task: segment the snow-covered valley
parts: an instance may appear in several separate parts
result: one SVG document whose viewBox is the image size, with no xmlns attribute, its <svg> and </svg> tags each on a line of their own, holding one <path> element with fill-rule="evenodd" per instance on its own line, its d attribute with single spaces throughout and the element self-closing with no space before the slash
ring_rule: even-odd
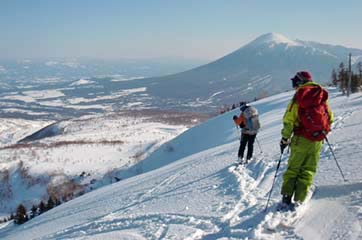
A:
<svg viewBox="0 0 362 240">
<path fill-rule="evenodd" d="M 232 116 L 239 113 L 238 109 L 213 118 L 184 132 L 185 128 L 179 127 L 172 128 L 152 125 L 152 132 L 134 139 L 148 139 L 144 144 L 152 145 L 152 140 L 158 137 L 160 145 L 164 136 L 178 136 L 160 147 L 126 172 L 119 171 L 117 176 L 125 180 L 98 189 L 63 204 L 21 225 L 15 225 L 11 222 L 0 224 L 0 238 L 5 239 L 362 239 L 362 186 L 361 165 L 362 153 L 360 149 L 362 134 L 362 93 L 354 94 L 348 98 L 341 95 L 334 89 L 330 89 L 330 104 L 335 116 L 335 122 L 329 140 L 347 181 L 343 181 L 327 144 L 323 148 L 317 175 L 314 182 L 317 190 L 308 205 L 303 216 L 298 220 L 293 228 L 284 228 L 269 231 L 270 219 L 276 218 L 273 210 L 280 199 L 281 175 L 285 170 L 287 162 L 287 155 L 283 156 L 280 170 L 275 185 L 269 210 L 263 212 L 280 155 L 279 145 L 282 116 L 289 101 L 293 95 L 291 91 L 266 98 L 253 103 L 259 110 L 262 127 L 257 137 L 261 147 L 255 146 L 255 159 L 239 170 L 234 169 L 240 134 L 233 124 Z M 88 145 L 83 151 L 84 156 L 76 150 L 82 146 L 67 146 L 67 150 L 75 152 L 84 162 L 88 159 L 107 158 L 119 160 L 124 151 L 118 151 L 123 145 L 118 146 L 104 146 L 97 151 Z M 79 130 L 83 140 L 92 141 L 92 131 L 96 128 L 103 129 L 102 125 L 93 120 Z M 110 142 L 122 133 L 116 130 L 118 125 L 107 119 L 100 122 L 109 124 L 107 135 Z M 50 147 L 46 154 L 61 155 Z M 132 136 L 122 136 L 121 141 L 132 141 Z M 142 169 L 139 175 L 129 174 L 137 169 Z M 137 144 L 128 151 L 134 150 L 131 155 L 137 152 Z M 48 144 L 57 136 L 45 140 Z M 24 163 L 35 161 L 29 157 Z M 61 161 L 58 165 L 66 165 L 67 161 Z M 164 134 L 159 134 L 155 129 L 162 130 Z M 73 140 L 70 133 L 68 141 Z M 41 163 L 37 162 L 32 170 Z M 75 126 L 69 123 L 69 129 Z M 90 164 L 89 171 L 94 167 Z"/>
<path fill-rule="evenodd" d="M 160 112 L 131 113 L 113 113 L 102 115 L 85 116 L 80 118 L 55 122 L 14 119 L 1 119 L 0 146 L 0 177 L 1 181 L 0 194 L 1 198 L 0 207 L 1 217 L 7 217 L 14 213 L 17 206 L 22 203 L 29 209 L 34 204 L 38 204 L 40 200 L 45 201 L 51 196 L 62 201 L 66 201 L 80 195 L 100 187 L 143 172 L 142 165 L 138 164 L 161 145 L 183 132 L 191 126 L 203 121 L 198 116 L 193 114 Z"/>
</svg>

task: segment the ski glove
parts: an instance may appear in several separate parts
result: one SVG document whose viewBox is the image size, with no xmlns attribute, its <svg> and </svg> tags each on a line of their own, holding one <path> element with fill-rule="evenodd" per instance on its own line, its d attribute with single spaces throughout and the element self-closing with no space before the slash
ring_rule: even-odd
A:
<svg viewBox="0 0 362 240">
<path fill-rule="evenodd" d="M 289 139 L 287 139 L 283 137 L 280 142 L 280 147 L 281 153 L 283 153 L 285 148 L 289 145 Z"/>
</svg>

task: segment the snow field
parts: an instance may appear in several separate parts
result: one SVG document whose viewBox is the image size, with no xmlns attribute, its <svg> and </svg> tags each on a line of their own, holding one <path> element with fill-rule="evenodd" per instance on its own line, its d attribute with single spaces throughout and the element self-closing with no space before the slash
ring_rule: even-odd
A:
<svg viewBox="0 0 362 240">
<path fill-rule="evenodd" d="M 362 207 L 361 199 L 362 193 L 360 154 L 357 144 L 361 142 L 362 118 L 362 94 L 353 94 L 348 100 L 332 89 L 330 103 L 336 117 L 336 121 L 329 139 L 348 181 L 344 182 L 326 145 L 323 149 L 317 175 L 314 183 L 318 189 L 308 204 L 301 218 L 297 220 L 293 228 L 280 228 L 273 232 L 268 230 L 266 224 L 273 214 L 273 210 L 281 198 L 280 191 L 282 176 L 287 164 L 287 155 L 283 156 L 268 211 L 263 212 L 280 155 L 279 145 L 282 115 L 294 92 L 283 93 L 254 103 L 261 115 L 262 128 L 258 137 L 263 153 L 256 144 L 254 152 L 255 159 L 245 166 L 235 171 L 234 164 L 239 143 L 239 134 L 233 125 L 232 118 L 239 110 L 232 111 L 212 119 L 185 132 L 161 147 L 138 165 L 142 167 L 143 174 L 132 177 L 94 191 L 59 206 L 20 226 L 0 228 L 0 237 L 7 239 L 99 239 L 103 237 L 110 239 L 275 239 L 361 239 Z M 277 221 L 279 216 L 272 217 Z"/>
<path fill-rule="evenodd" d="M 136 164 L 146 157 L 159 146 L 187 129 L 185 126 L 176 126 L 160 123 L 152 122 L 145 118 L 136 118 L 111 115 L 100 117 L 88 117 L 56 123 L 53 127 L 57 129 L 55 136 L 41 139 L 23 146 L 11 148 L 0 149 L 0 179 L 10 177 L 6 182 L 2 181 L 3 186 L 0 190 L 0 195 L 8 201 L 0 202 L 0 212 L 7 216 L 14 212 L 17 205 L 22 202 L 29 208 L 32 204 L 36 204 L 42 199 L 47 199 L 47 188 L 51 185 L 58 185 L 73 179 L 86 188 L 94 189 L 114 181 L 120 170 L 127 172 L 129 168 Z M 42 122 L 7 120 L 2 120 L 7 124 L 0 136 L 1 141 L 8 143 L 2 147 L 14 145 L 19 140 L 41 128 Z M 131 174 L 138 174 L 143 171 L 140 167 L 137 172 Z M 17 127 L 24 124 L 23 128 Z"/>
</svg>

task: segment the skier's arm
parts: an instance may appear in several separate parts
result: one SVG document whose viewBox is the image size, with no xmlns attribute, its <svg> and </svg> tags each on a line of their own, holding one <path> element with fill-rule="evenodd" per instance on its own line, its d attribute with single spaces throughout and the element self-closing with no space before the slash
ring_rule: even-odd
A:
<svg viewBox="0 0 362 240">
<path fill-rule="evenodd" d="M 334 116 L 333 112 L 332 112 L 330 107 L 328 103 L 327 101 L 327 106 L 329 117 L 329 121 L 331 125 L 334 121 Z"/>
<path fill-rule="evenodd" d="M 242 114 L 237 118 L 234 117 L 234 122 L 236 125 L 241 127 L 241 128 L 245 127 L 245 118 Z"/>
<path fill-rule="evenodd" d="M 295 125 L 297 125 L 298 117 L 298 105 L 292 100 L 289 104 L 283 118 L 283 128 L 281 132 L 283 138 L 288 139 L 290 138 L 293 132 Z"/>
</svg>

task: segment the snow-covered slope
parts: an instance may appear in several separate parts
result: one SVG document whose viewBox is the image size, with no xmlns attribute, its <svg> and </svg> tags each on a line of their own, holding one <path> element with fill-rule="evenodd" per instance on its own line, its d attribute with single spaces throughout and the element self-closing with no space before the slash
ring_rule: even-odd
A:
<svg viewBox="0 0 362 240">
<path fill-rule="evenodd" d="M 273 232 L 267 230 L 268 220 L 273 214 L 272 210 L 280 199 L 281 174 L 277 178 L 269 212 L 263 212 L 279 158 L 279 144 L 282 117 L 287 104 L 294 92 L 288 92 L 267 98 L 255 103 L 261 114 L 262 129 L 258 137 L 262 150 L 255 145 L 255 158 L 249 165 L 235 172 L 233 165 L 238 148 L 239 134 L 232 122 L 232 114 L 239 114 L 239 109 L 214 118 L 183 133 L 169 143 L 163 146 L 143 162 L 145 173 L 102 188 L 61 205 L 19 226 L 3 225 L 0 231 L 0 238 L 5 239 L 303 239 L 362 239 L 362 211 L 361 154 L 360 147 L 362 135 L 362 94 L 354 94 L 348 99 L 331 89 L 331 106 L 335 114 L 336 121 L 329 139 L 348 182 L 342 180 L 330 151 L 324 146 L 315 182 L 317 189 L 303 216 L 296 224 L 295 228 L 279 229 Z M 283 156 L 280 174 L 286 169 L 287 156 Z"/>
<path fill-rule="evenodd" d="M 5 145 L 14 144 L 18 141 L 32 133 L 39 130 L 46 125 L 50 124 L 50 122 L 48 121 L 34 121 L 22 119 L 21 119 L 0 118 L 0 147 L 1 147 Z"/>
<path fill-rule="evenodd" d="M 85 116 L 81 118 L 66 120 L 50 124 L 43 121 L 29 121 L 18 119 L 0 119 L 2 125 L 0 133 L 0 216 L 8 216 L 15 211 L 18 204 L 23 203 L 28 209 L 34 204 L 38 204 L 40 200 L 46 201 L 49 196 L 65 200 L 113 182 L 118 181 L 124 177 L 140 174 L 143 170 L 137 164 L 164 143 L 178 135 L 188 128 L 183 124 L 169 124 L 161 121 L 161 116 L 157 118 L 144 114 L 138 117 L 118 114 L 109 114 L 98 116 Z"/>
</svg>

